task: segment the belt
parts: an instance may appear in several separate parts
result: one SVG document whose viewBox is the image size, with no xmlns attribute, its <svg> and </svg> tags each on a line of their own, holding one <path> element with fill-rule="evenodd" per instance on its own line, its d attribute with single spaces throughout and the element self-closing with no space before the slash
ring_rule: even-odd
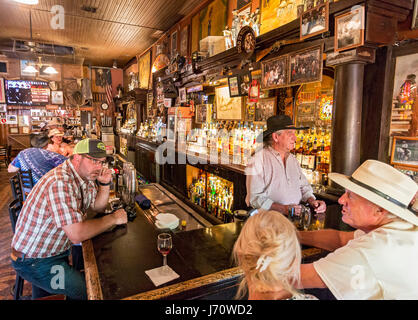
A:
<svg viewBox="0 0 418 320">
<path fill-rule="evenodd" d="M 11 257 L 13 261 L 15 261 L 19 258 L 22 258 L 23 257 L 23 253 L 20 252 L 16 250 L 12 247 Z"/>
</svg>

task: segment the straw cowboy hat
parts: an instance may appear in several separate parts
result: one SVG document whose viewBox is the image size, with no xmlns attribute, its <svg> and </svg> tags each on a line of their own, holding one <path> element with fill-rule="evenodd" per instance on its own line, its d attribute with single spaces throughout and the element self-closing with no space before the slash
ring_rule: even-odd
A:
<svg viewBox="0 0 418 320">
<path fill-rule="evenodd" d="M 285 115 L 274 115 L 276 116 L 269 117 L 267 120 L 267 130 L 265 130 L 262 134 L 263 141 L 264 140 L 271 134 L 280 130 L 301 130 L 308 129 L 308 127 L 295 127 L 295 126 L 292 120 L 289 116 Z M 259 140 L 260 136 L 256 139 Z"/>
<path fill-rule="evenodd" d="M 343 187 L 357 194 L 403 219 L 417 226 L 418 226 L 418 213 L 412 209 L 411 201 L 413 200 L 418 189 L 418 185 L 410 178 L 391 166 L 387 164 L 374 160 L 366 160 L 350 177 L 337 173 L 329 173 L 329 178 Z"/>
<path fill-rule="evenodd" d="M 60 130 L 56 129 L 51 129 L 53 130 L 50 130 L 48 135 L 49 137 L 58 136 L 64 136 L 64 132 L 63 134 Z"/>
</svg>

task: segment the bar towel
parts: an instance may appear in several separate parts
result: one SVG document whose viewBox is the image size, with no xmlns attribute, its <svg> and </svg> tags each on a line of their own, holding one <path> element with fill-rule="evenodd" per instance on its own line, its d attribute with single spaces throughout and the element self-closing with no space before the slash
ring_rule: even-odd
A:
<svg viewBox="0 0 418 320">
<path fill-rule="evenodd" d="M 141 208 L 141 209 L 146 210 L 150 208 L 151 206 L 151 201 L 145 196 L 141 194 L 135 197 L 135 200 Z"/>
<path fill-rule="evenodd" d="M 151 280 L 155 286 L 159 286 L 162 284 L 166 283 L 175 279 L 179 278 L 179 275 L 172 269 L 168 266 L 167 267 L 167 273 L 163 272 L 163 266 L 160 267 L 145 271 L 145 272 Z"/>
</svg>

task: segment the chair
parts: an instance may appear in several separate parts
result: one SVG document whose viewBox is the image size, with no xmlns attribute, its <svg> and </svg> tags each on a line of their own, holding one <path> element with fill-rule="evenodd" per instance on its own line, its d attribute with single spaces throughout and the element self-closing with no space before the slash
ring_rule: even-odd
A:
<svg viewBox="0 0 418 320">
<path fill-rule="evenodd" d="M 19 174 L 19 173 L 9 179 L 11 186 L 13 198 L 16 199 L 14 200 L 19 199 L 23 204 L 24 199 L 24 195 L 20 179 Z"/>
<path fill-rule="evenodd" d="M 7 168 L 9 163 L 8 147 L 6 146 L 1 146 L 0 149 L 0 163 L 4 163 Z"/>
<path fill-rule="evenodd" d="M 15 231 L 17 220 L 23 205 L 21 200 L 19 199 L 14 199 L 9 205 L 9 215 L 12 227 L 13 235 Z M 23 291 L 24 279 L 17 273 L 16 272 L 16 277 L 15 284 L 12 291 L 13 292 L 14 300 L 19 300 L 23 293 Z"/>
<path fill-rule="evenodd" d="M 19 171 L 19 175 L 20 181 L 22 188 L 23 192 L 24 200 L 26 200 L 27 196 L 33 187 L 34 183 L 33 185 L 32 173 L 30 169 L 26 171 Z"/>
</svg>

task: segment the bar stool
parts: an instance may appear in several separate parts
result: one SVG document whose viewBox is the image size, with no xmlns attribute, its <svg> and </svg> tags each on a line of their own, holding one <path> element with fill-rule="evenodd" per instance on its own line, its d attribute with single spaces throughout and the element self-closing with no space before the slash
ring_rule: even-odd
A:
<svg viewBox="0 0 418 320">
<path fill-rule="evenodd" d="M 19 170 L 21 171 L 17 172 L 19 173 L 20 182 L 22 187 L 23 197 L 25 201 L 27 197 L 27 196 L 32 189 L 34 184 L 33 183 L 32 172 L 30 169 L 26 171 Z"/>
<path fill-rule="evenodd" d="M 9 215 L 12 227 L 13 235 L 15 232 L 15 230 L 18 217 L 23 205 L 20 199 L 15 199 L 10 203 L 8 208 L 9 210 Z M 24 280 L 17 272 L 16 274 L 16 278 L 14 286 L 12 292 L 13 292 L 14 300 L 19 300 L 23 293 Z"/>
<path fill-rule="evenodd" d="M 13 198 L 16 199 L 14 200 L 19 199 L 23 204 L 24 198 L 24 194 L 22 188 L 21 182 L 20 180 L 19 173 L 17 173 L 17 174 L 9 179 L 11 186 Z"/>
</svg>

